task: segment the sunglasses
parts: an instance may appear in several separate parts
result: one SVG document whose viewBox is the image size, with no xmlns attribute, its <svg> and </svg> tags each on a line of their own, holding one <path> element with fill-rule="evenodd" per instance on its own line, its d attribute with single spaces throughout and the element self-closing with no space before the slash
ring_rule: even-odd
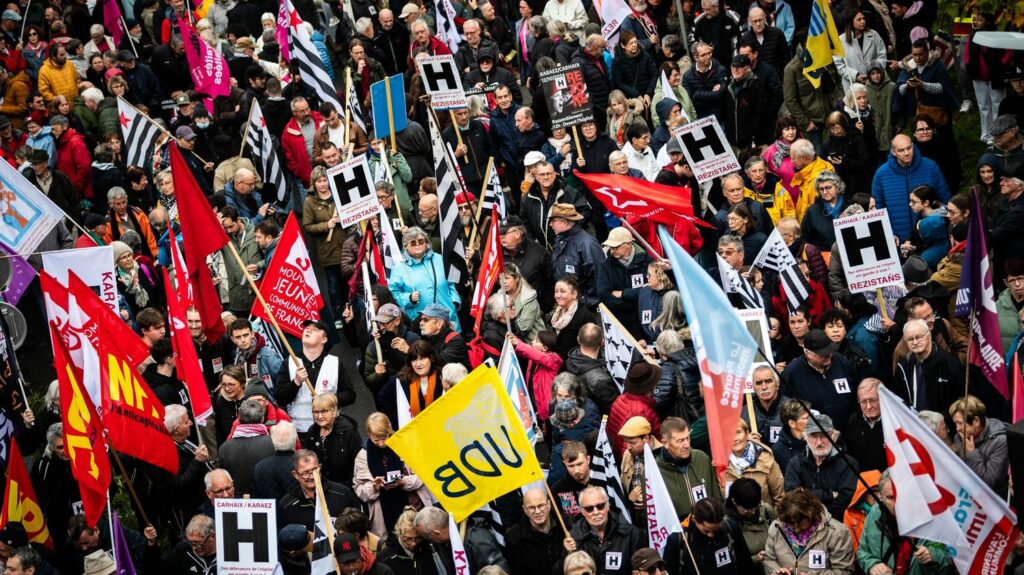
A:
<svg viewBox="0 0 1024 575">
<path fill-rule="evenodd" d="M 588 513 L 594 512 L 595 510 L 600 511 L 604 511 L 607 506 L 607 502 L 603 502 L 598 504 L 586 506 L 582 506 L 583 510 Z"/>
</svg>

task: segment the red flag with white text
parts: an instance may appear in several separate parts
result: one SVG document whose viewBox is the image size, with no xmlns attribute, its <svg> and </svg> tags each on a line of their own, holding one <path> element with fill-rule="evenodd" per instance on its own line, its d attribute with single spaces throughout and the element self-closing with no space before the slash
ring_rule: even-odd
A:
<svg viewBox="0 0 1024 575">
<path fill-rule="evenodd" d="M 175 361 L 175 367 L 178 377 L 186 384 L 196 425 L 204 425 L 207 418 L 212 415 L 213 409 L 196 349 L 187 326 L 185 312 L 171 285 L 169 273 L 165 269 L 164 274 L 165 289 L 168 296 L 168 330 L 172 345 Z"/>
<path fill-rule="evenodd" d="M 282 330 L 298 337 L 302 336 L 303 331 L 302 322 L 311 319 L 319 321 L 324 303 L 314 272 L 307 248 L 301 234 L 299 223 L 293 211 L 289 216 L 279 238 L 277 247 L 260 284 L 259 288 Z M 258 298 L 254 303 L 250 314 L 269 321 L 268 313 Z"/>
<path fill-rule="evenodd" d="M 20 522 L 25 529 L 29 542 L 44 545 L 51 550 L 55 550 L 54 544 L 46 524 L 45 519 L 34 490 L 22 456 L 16 440 L 12 439 L 11 443 L 2 511 L 0 515 L 0 527 L 6 526 L 8 522 Z"/>
<path fill-rule="evenodd" d="M 483 252 L 477 279 L 473 294 L 470 313 L 475 319 L 475 332 L 479 335 L 483 315 L 487 299 L 490 295 L 503 269 L 503 251 L 500 242 L 500 237 L 497 214 L 492 214 L 491 223 L 486 245 Z"/>
<path fill-rule="evenodd" d="M 884 386 L 879 386 L 882 425 L 889 471 L 895 490 L 895 513 L 900 535 L 919 538 L 946 544 L 955 549 L 954 562 L 960 573 L 975 575 L 1001 575 L 1007 554 L 1011 552 L 1017 538 L 1016 517 L 1003 498 L 994 492 L 936 435 L 894 394 Z"/>
</svg>

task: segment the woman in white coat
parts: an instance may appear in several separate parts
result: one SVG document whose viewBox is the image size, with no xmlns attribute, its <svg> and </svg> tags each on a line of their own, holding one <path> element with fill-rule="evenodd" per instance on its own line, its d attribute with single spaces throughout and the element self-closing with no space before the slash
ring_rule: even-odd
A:
<svg viewBox="0 0 1024 575">
<path fill-rule="evenodd" d="M 586 37 L 584 30 L 589 21 L 585 8 L 581 0 L 548 0 L 542 14 L 549 21 L 556 20 L 565 24 L 567 29 L 577 38 L 582 39 Z"/>
<path fill-rule="evenodd" d="M 886 62 L 886 51 L 885 44 L 880 34 L 868 27 L 865 13 L 858 10 L 848 24 L 845 32 L 841 37 L 841 42 L 845 54 L 844 58 L 835 57 L 834 61 L 844 83 L 844 91 L 848 90 L 853 83 L 866 84 L 868 73 L 875 65 L 885 70 Z"/>
</svg>

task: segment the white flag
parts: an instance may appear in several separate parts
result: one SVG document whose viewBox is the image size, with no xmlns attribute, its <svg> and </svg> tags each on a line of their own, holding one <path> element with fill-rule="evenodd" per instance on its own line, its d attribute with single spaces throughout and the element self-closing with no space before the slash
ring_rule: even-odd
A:
<svg viewBox="0 0 1024 575">
<path fill-rule="evenodd" d="M 744 309 L 764 308 L 765 304 L 760 294 L 750 284 L 747 279 L 720 256 L 716 256 L 718 263 L 720 279 L 725 294 L 736 293 L 741 300 Z"/>
<path fill-rule="evenodd" d="M 396 390 L 397 420 L 396 424 L 398 429 L 400 429 L 410 422 L 413 417 L 409 401 L 400 381 L 396 378 L 395 382 Z"/>
<path fill-rule="evenodd" d="M 454 520 L 452 515 L 448 513 L 449 523 L 449 534 L 456 574 L 469 574 L 469 566 L 468 559 L 458 527 Z"/>
<path fill-rule="evenodd" d="M 521 419 L 528 438 L 532 444 L 536 443 L 539 436 L 538 432 L 537 419 L 523 373 L 513 346 L 510 340 L 505 339 L 497 367 L 500 376 L 516 410 Z"/>
<path fill-rule="evenodd" d="M 621 393 L 623 389 L 623 383 L 631 364 L 635 349 L 635 344 L 632 337 L 619 328 L 619 323 L 607 307 L 601 304 L 599 308 L 601 316 L 605 345 L 605 360 L 607 369 L 612 376 Z"/>
<path fill-rule="evenodd" d="M 596 0 L 595 3 L 602 24 L 602 28 L 601 32 L 605 39 L 608 45 L 616 45 L 618 42 L 619 30 L 622 24 L 632 13 L 625 0 Z"/>
<path fill-rule="evenodd" d="M 322 511 L 324 506 L 318 500 L 322 493 L 322 488 L 314 491 L 314 506 L 313 544 L 311 556 L 311 575 L 329 575 L 335 573 L 335 565 L 332 547 L 333 538 L 331 533 L 330 518 L 325 518 Z"/>
<path fill-rule="evenodd" d="M 386 274 L 390 274 L 390 271 L 399 263 L 404 262 L 404 256 L 396 238 L 394 230 L 383 211 L 378 214 L 381 236 L 381 240 L 378 244 L 383 262 Z"/>
<path fill-rule="evenodd" d="M 672 533 L 681 533 L 682 529 L 673 504 L 656 461 L 649 445 L 644 444 L 644 462 L 648 535 L 650 546 L 663 555 L 667 540 Z"/>
<path fill-rule="evenodd" d="M 878 388 L 885 445 L 896 495 L 895 510 L 900 535 L 920 538 L 950 545 L 955 551 L 954 561 L 960 573 L 975 575 L 1001 575 L 1006 556 L 1013 547 L 1016 516 L 1003 499 L 995 493 L 929 429 L 919 419 L 901 400 L 884 386 Z"/>
<path fill-rule="evenodd" d="M 591 462 L 591 483 L 597 486 L 603 486 L 611 499 L 620 511 L 627 522 L 632 523 L 632 518 L 624 487 L 621 482 L 620 474 L 606 430 L 607 416 L 603 417 Z"/>
</svg>

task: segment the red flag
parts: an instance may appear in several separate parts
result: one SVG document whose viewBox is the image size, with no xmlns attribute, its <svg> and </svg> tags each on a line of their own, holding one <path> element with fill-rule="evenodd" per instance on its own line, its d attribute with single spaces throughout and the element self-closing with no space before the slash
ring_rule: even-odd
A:
<svg viewBox="0 0 1024 575">
<path fill-rule="evenodd" d="M 300 338 L 303 332 L 302 323 L 310 319 L 320 321 L 320 311 L 324 304 L 307 249 L 300 232 L 299 224 L 293 211 L 289 216 L 283 229 L 276 249 L 259 287 L 275 318 L 283 330 Z M 251 314 L 269 321 L 268 313 L 258 298 L 253 305 Z"/>
<path fill-rule="evenodd" d="M 1012 366 L 1013 372 L 1013 391 L 1012 414 L 1011 422 L 1017 422 L 1024 418 L 1024 375 L 1021 371 L 1018 353 L 1013 353 L 1013 362 Z"/>
<path fill-rule="evenodd" d="M 636 178 L 611 174 L 586 174 L 576 171 L 574 173 L 615 216 L 626 219 L 649 220 L 670 225 L 681 219 L 691 220 L 698 225 L 713 227 L 694 216 L 690 189 L 659 184 Z"/>
<path fill-rule="evenodd" d="M 73 272 L 69 272 L 68 286 L 69 292 L 74 298 L 75 302 L 84 313 L 95 322 L 101 333 L 115 341 L 132 366 L 138 366 L 149 358 L 149 348 L 143 340 L 133 331 L 129 325 L 111 311 L 88 285 Z"/>
<path fill-rule="evenodd" d="M 71 463 L 72 476 L 78 481 L 88 526 L 95 526 L 100 519 L 106 504 L 107 492 L 111 479 L 110 463 L 107 455 L 106 442 L 98 415 L 78 377 L 79 372 L 71 362 L 66 348 L 60 341 L 56 331 L 51 328 L 51 336 L 55 343 L 55 364 L 59 385 L 65 449 Z"/>
<path fill-rule="evenodd" d="M 168 327 L 173 349 L 177 374 L 186 384 L 191 402 L 194 419 L 198 425 L 204 425 L 206 420 L 212 413 L 212 405 L 195 347 L 187 326 L 184 309 L 172 288 L 169 274 L 165 269 L 164 276 L 165 289 L 168 296 Z"/>
<path fill-rule="evenodd" d="M 174 180 L 181 233 L 183 237 L 186 268 L 192 281 L 195 306 L 201 316 L 206 337 L 216 342 L 225 331 L 220 315 L 223 310 L 218 292 L 212 281 L 212 276 L 206 262 L 207 255 L 221 249 L 229 240 L 220 222 L 202 192 L 176 145 L 172 141 L 169 145 L 170 164 Z"/>
<path fill-rule="evenodd" d="M 368 226 L 364 233 L 360 241 L 357 258 L 354 264 L 354 270 L 360 270 L 369 251 L 370 257 L 369 266 L 376 278 L 378 285 L 388 286 L 387 277 L 382 257 L 373 233 L 372 226 Z M 350 294 L 355 294 L 361 278 L 361 273 L 354 273 L 348 284 Z M 386 222 L 379 225 L 388 225 Z"/>
<path fill-rule="evenodd" d="M 103 399 L 102 404 L 103 423 L 109 434 L 110 441 L 113 448 L 173 473 L 178 472 L 178 459 L 176 447 L 164 424 L 164 408 L 147 384 L 138 374 L 136 369 L 125 358 L 116 342 L 104 337 L 100 337 L 99 352 Z"/>
<path fill-rule="evenodd" d="M 190 277 L 187 269 L 177 241 L 173 240 L 170 245 L 177 297 L 182 306 L 186 311 L 195 305 Z M 171 292 L 167 292 L 169 297 Z"/>
<path fill-rule="evenodd" d="M 475 318 L 475 332 L 479 335 L 482 318 L 486 301 L 494 287 L 503 268 L 503 257 L 499 231 L 497 214 L 492 214 L 490 229 L 482 258 L 476 285 L 473 294 L 470 313 Z"/>
<path fill-rule="evenodd" d="M 54 544 L 46 525 L 45 520 L 37 499 L 16 440 L 11 438 L 8 469 L 2 512 L 0 512 L 0 528 L 10 522 L 20 522 L 24 527 L 30 542 L 44 545 L 51 550 L 55 550 Z"/>
</svg>

